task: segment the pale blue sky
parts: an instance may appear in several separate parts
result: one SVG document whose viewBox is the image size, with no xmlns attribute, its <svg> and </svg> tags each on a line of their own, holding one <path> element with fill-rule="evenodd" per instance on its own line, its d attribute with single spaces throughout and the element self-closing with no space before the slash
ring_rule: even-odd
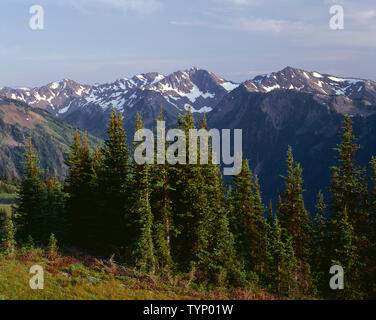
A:
<svg viewBox="0 0 376 320">
<path fill-rule="evenodd" d="M 288 65 L 314 71 L 376 80 L 376 0 L 177 0 L 0 0 L 0 86 L 38 86 L 58 79 L 69 78 L 84 83 L 106 82 L 144 72 L 156 71 L 166 74 L 170 72 L 195 66 L 207 69 L 229 80 L 240 81 L 252 78 L 258 74 L 279 70 Z M 35 4 L 43 5 L 45 12 L 45 30 L 35 32 L 29 28 L 29 7 Z M 345 30 L 334 31 L 329 28 L 329 8 L 334 4 L 341 4 L 345 11 Z"/>
</svg>

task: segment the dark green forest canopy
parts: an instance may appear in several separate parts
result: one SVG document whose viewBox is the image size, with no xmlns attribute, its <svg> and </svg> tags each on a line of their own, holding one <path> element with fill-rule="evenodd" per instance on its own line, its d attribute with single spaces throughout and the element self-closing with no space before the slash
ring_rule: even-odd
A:
<svg viewBox="0 0 376 320">
<path fill-rule="evenodd" d="M 248 287 L 256 283 L 271 292 L 286 297 L 318 297 L 348 299 L 373 298 L 375 293 L 375 260 L 367 258 L 376 253 L 375 182 L 368 187 L 368 180 L 376 181 L 376 166 L 373 158 L 370 168 L 373 173 L 367 178 L 366 170 L 358 166 L 355 159 L 358 146 L 353 133 L 352 120 L 348 115 L 339 131 L 340 141 L 335 150 L 337 159 L 331 168 L 330 197 L 326 198 L 320 192 L 314 213 L 307 211 L 303 191 L 304 172 L 300 164 L 295 160 L 292 147 L 288 149 L 284 167 L 286 173 L 280 178 L 284 185 L 274 206 L 270 205 L 268 214 L 262 198 L 262 184 L 244 159 L 242 173 L 234 178 L 229 189 L 224 188 L 223 178 L 217 165 L 138 165 L 129 159 L 135 144 L 130 149 L 124 129 L 121 115 L 113 111 L 104 144 L 91 151 L 87 136 L 76 131 L 67 159 L 68 174 L 62 186 L 52 174 L 43 175 L 31 140 L 28 144 L 24 173 L 19 193 L 19 207 L 14 212 L 11 223 L 7 221 L 8 234 L 13 235 L 12 222 L 17 229 L 16 240 L 25 241 L 30 235 L 38 244 L 45 244 L 53 233 L 62 245 L 72 245 L 99 255 L 116 255 L 117 259 L 148 274 L 189 274 L 194 283 L 208 287 L 224 286 L 231 288 Z M 333 265 L 341 265 L 347 274 L 345 291 L 334 291 L 329 288 L 329 268 Z M 196 125 L 189 111 L 179 119 L 178 127 L 187 132 Z M 142 117 L 138 115 L 137 127 L 142 128 Z M 12 247 L 11 240 L 7 238 L 8 248 Z"/>
</svg>

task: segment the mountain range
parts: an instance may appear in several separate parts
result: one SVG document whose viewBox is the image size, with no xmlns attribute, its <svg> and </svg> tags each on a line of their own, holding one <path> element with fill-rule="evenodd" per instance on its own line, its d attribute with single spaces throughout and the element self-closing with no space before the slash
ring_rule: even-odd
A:
<svg viewBox="0 0 376 320">
<path fill-rule="evenodd" d="M 330 166 L 335 164 L 335 153 L 333 149 L 338 141 L 338 130 L 346 112 L 353 117 L 355 132 L 364 148 L 359 153 L 359 160 L 362 165 L 366 164 L 372 154 L 376 154 L 375 134 L 376 126 L 376 82 L 371 80 L 340 77 L 318 72 L 311 72 L 291 67 L 287 67 L 280 71 L 258 76 L 252 79 L 239 83 L 224 79 L 209 71 L 194 67 L 187 70 L 175 72 L 167 76 L 156 72 L 137 75 L 131 78 L 122 78 L 111 83 L 90 85 L 81 84 L 69 79 L 53 82 L 41 87 L 29 88 L 16 88 L 4 87 L 0 88 L 0 95 L 22 102 L 34 108 L 43 109 L 58 118 L 100 137 L 105 137 L 105 131 L 111 110 L 115 109 L 124 115 L 124 124 L 129 136 L 133 134 L 137 111 L 141 112 L 145 127 L 152 128 L 162 106 L 165 120 L 168 126 L 175 126 L 178 115 L 182 113 L 190 106 L 196 119 L 200 119 L 205 111 L 208 119 L 209 126 L 213 128 L 234 128 L 243 129 L 243 153 L 251 162 L 251 166 L 259 176 L 264 188 L 264 195 L 267 200 L 276 198 L 276 190 L 284 188 L 280 176 L 285 171 L 284 160 L 288 145 L 292 146 L 297 160 L 302 163 L 306 185 L 311 188 L 307 192 L 307 197 L 312 204 L 318 189 L 325 189 L 329 182 Z"/>
</svg>

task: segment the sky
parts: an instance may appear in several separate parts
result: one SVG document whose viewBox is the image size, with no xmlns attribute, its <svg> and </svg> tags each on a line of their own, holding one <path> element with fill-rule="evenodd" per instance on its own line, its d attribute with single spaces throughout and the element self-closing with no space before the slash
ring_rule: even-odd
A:
<svg viewBox="0 0 376 320">
<path fill-rule="evenodd" d="M 137 74 L 155 71 L 165 74 L 195 66 L 208 70 L 226 79 L 238 82 L 253 78 L 257 75 L 280 70 L 287 66 L 347 77 L 353 77 L 376 80 L 376 0 L 128 0 L 0 0 L 0 86 L 29 87 L 40 86 L 66 77 L 85 84 L 102 83 Z M 32 15 L 29 11 L 32 5 L 41 5 L 44 10 L 44 30 L 32 30 L 28 24 Z M 344 30 L 332 30 L 329 26 L 329 21 L 332 16 L 329 11 L 332 5 L 341 5 L 344 10 Z"/>
</svg>

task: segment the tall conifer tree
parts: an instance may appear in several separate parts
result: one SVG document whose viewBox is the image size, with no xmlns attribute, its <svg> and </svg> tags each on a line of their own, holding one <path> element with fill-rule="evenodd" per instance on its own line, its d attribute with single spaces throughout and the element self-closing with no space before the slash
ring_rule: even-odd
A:
<svg viewBox="0 0 376 320">
<path fill-rule="evenodd" d="M 151 171 L 152 192 L 151 199 L 151 205 L 154 218 L 153 229 L 153 237 L 155 253 L 156 258 L 159 268 L 164 269 L 171 269 L 173 264 L 171 254 L 171 235 L 173 231 L 172 211 L 171 194 L 170 173 L 171 169 L 169 163 L 159 164 L 157 162 L 157 157 L 155 157 L 155 165 L 152 166 Z M 157 150 L 166 150 L 166 144 L 161 140 L 157 140 Z M 163 112 L 161 107 L 159 118 L 156 120 L 163 121 Z M 164 137 L 165 133 L 161 128 L 157 129 L 161 131 L 156 134 Z"/>
<path fill-rule="evenodd" d="M 93 180 L 94 176 L 89 147 L 86 135 L 81 138 L 78 129 L 76 129 L 74 139 L 67 157 L 66 163 L 68 167 L 68 175 L 65 181 L 64 190 L 67 194 L 66 203 L 66 208 L 70 231 L 70 239 L 74 244 L 83 246 L 86 248 L 99 248 L 102 243 L 98 233 L 100 223 L 96 216 L 96 212 L 94 207 L 95 199 L 93 196 Z"/>
<path fill-rule="evenodd" d="M 45 187 L 41 179 L 42 174 L 39 166 L 39 162 L 34 150 L 31 134 L 30 135 L 27 148 L 25 155 L 25 159 L 23 173 L 24 173 L 18 193 L 19 204 L 15 212 L 15 216 L 18 235 L 23 241 L 30 235 L 36 240 L 39 241 L 41 236 L 41 226 L 43 225 L 42 206 Z"/>
<path fill-rule="evenodd" d="M 150 273 L 154 273 L 156 269 L 156 261 L 154 251 L 153 239 L 152 235 L 153 217 L 150 204 L 150 197 L 151 193 L 149 171 L 149 165 L 146 164 L 141 166 L 142 175 L 138 191 L 138 198 L 136 207 L 137 209 L 137 214 L 139 218 L 140 233 L 136 243 L 134 254 L 135 258 L 136 266 L 142 271 Z"/>
<path fill-rule="evenodd" d="M 311 257 L 312 237 L 312 222 L 306 209 L 304 202 L 302 184 L 303 184 L 302 175 L 302 169 L 299 164 L 295 163 L 292 153 L 292 148 L 289 146 L 287 154 L 286 165 L 287 163 L 287 176 L 282 178 L 285 180 L 285 191 L 281 193 L 283 200 L 279 209 L 279 215 L 281 226 L 286 229 L 291 238 L 297 258 L 305 262 L 309 262 Z"/>
<path fill-rule="evenodd" d="M 104 144 L 103 151 L 103 167 L 98 174 L 98 188 L 101 196 L 100 201 L 100 218 L 102 222 L 102 228 L 104 232 L 103 237 L 109 248 L 120 247 L 128 244 L 129 239 L 126 239 L 127 233 L 125 230 L 125 219 L 126 213 L 130 206 L 129 199 L 130 190 L 129 189 L 129 175 L 130 170 L 129 163 L 129 152 L 127 144 L 126 134 L 123 127 L 123 122 L 122 115 L 113 110 L 107 132 L 107 137 Z"/>
</svg>

